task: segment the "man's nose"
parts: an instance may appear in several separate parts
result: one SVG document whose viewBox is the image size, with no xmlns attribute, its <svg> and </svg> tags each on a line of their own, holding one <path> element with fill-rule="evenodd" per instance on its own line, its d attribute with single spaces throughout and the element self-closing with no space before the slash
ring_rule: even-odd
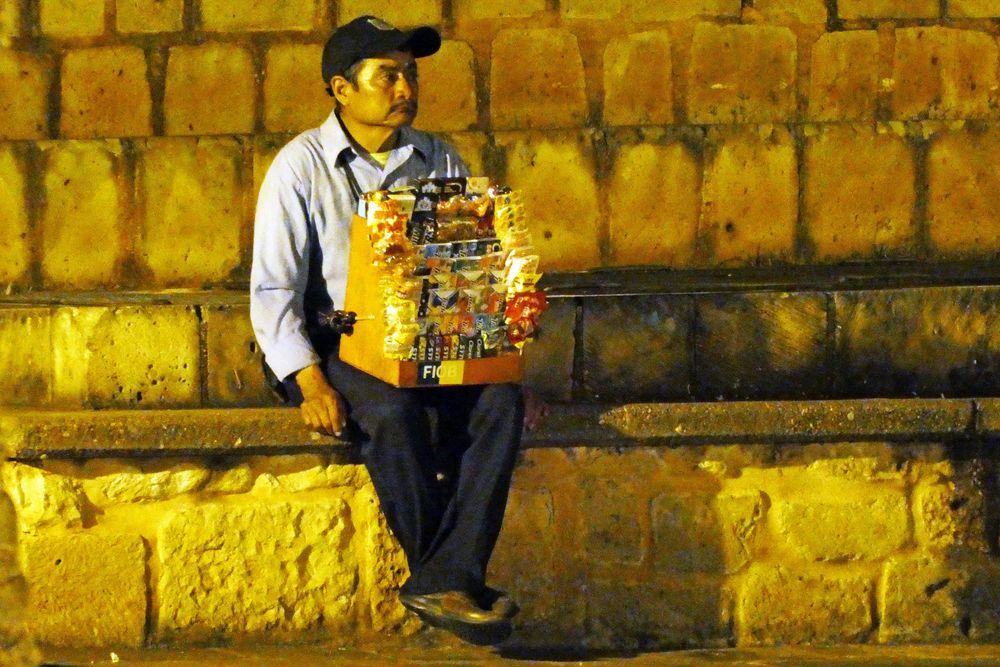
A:
<svg viewBox="0 0 1000 667">
<path fill-rule="evenodd" d="M 404 99 L 410 99 L 416 97 L 416 92 L 417 84 L 416 80 L 412 80 L 406 76 L 399 76 L 395 86 L 397 96 Z"/>
</svg>

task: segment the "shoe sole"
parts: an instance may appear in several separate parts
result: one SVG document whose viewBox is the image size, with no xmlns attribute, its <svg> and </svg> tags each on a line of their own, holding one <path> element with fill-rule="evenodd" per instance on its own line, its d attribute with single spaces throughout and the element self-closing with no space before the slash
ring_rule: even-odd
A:
<svg viewBox="0 0 1000 667">
<path fill-rule="evenodd" d="M 448 631 L 468 643 L 480 646 L 499 644 L 510 636 L 512 632 L 512 625 L 509 619 L 504 618 L 493 622 L 475 623 L 468 623 L 457 619 L 435 615 L 424 609 L 404 604 L 406 608 L 412 611 L 428 625 Z"/>
</svg>

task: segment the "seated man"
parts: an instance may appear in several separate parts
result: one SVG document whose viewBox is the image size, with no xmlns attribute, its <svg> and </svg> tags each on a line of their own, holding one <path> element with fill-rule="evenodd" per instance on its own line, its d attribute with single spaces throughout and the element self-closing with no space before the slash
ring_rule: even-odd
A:
<svg viewBox="0 0 1000 667">
<path fill-rule="evenodd" d="M 440 34 L 427 26 L 406 33 L 366 15 L 338 28 L 324 47 L 321 72 L 336 105 L 323 125 L 298 135 L 278 153 L 262 184 L 256 213 L 251 289 L 251 313 L 255 334 L 270 366 L 310 428 L 339 436 L 349 428 L 361 441 L 361 451 L 389 525 L 406 554 L 411 574 L 399 593 L 402 603 L 433 625 L 444 627 L 471 641 L 490 644 L 507 636 L 516 606 L 505 594 L 485 586 L 486 567 L 500 530 L 525 415 L 521 388 L 512 384 L 410 389 L 395 388 L 338 360 L 339 335 L 318 325 L 319 315 L 344 306 L 351 221 L 362 193 L 402 185 L 415 178 L 468 176 L 468 169 L 453 148 L 438 138 L 410 127 L 417 111 L 418 89 L 416 60 L 440 49 Z M 449 470 L 441 470 L 435 439 L 446 451 Z M 427 408 L 437 410 L 437 439 L 433 435 Z"/>
</svg>

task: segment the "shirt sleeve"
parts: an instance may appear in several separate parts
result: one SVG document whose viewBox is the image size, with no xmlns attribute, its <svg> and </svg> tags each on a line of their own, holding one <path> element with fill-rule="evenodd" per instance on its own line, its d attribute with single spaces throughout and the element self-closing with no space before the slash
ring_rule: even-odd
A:
<svg viewBox="0 0 1000 667">
<path fill-rule="evenodd" d="M 255 335 L 268 364 L 279 378 L 285 378 L 301 369 L 320 361 L 306 333 L 303 303 L 308 278 L 311 237 L 307 198 L 303 184 L 280 153 L 263 180 L 258 200 L 254 226 L 253 256 L 250 283 L 250 315 Z"/>
</svg>

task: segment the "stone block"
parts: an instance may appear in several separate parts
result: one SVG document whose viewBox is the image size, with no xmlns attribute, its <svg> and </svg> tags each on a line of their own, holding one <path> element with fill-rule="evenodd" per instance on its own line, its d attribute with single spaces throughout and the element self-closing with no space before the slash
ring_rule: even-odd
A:
<svg viewBox="0 0 1000 667">
<path fill-rule="evenodd" d="M 708 494 L 670 491 L 653 499 L 651 504 L 653 545 L 652 560 L 657 573 L 722 573 L 726 571 L 726 556 L 722 541 L 722 528 L 713 504 L 713 496 Z"/>
<path fill-rule="evenodd" d="M 525 384 L 538 391 L 550 400 L 567 401 L 571 399 L 573 362 L 575 351 L 575 341 L 574 334 L 577 307 L 572 299 L 557 299 L 549 302 L 549 308 L 542 317 L 540 332 L 536 339 L 524 347 L 525 363 Z"/>
<path fill-rule="evenodd" d="M 176 46 L 171 48 L 168 60 L 164 109 L 166 135 L 248 134 L 254 131 L 256 98 L 254 65 L 250 52 L 241 46 L 218 43 L 209 43 L 199 46 Z"/>
<path fill-rule="evenodd" d="M 258 135 L 253 138 L 253 161 L 252 165 L 253 175 L 253 200 L 256 204 L 262 182 L 270 166 L 277 154 L 289 139 L 288 135 Z"/>
<path fill-rule="evenodd" d="M 933 26 L 896 30 L 891 109 L 893 117 L 902 119 L 981 118 L 995 116 L 998 103 L 998 49 L 996 38 L 990 33 Z"/>
<path fill-rule="evenodd" d="M 438 53 L 420 61 L 420 110 L 416 124 L 419 128 L 435 132 L 460 132 L 476 125 L 478 118 L 474 55 L 470 46 L 464 42 L 445 40 Z"/>
<path fill-rule="evenodd" d="M 248 464 L 243 463 L 228 467 L 213 469 L 210 478 L 202 490 L 206 493 L 227 494 L 240 494 L 248 492 L 254 487 L 254 473 Z"/>
<path fill-rule="evenodd" d="M 755 0 L 753 6 L 768 22 L 789 22 L 805 24 L 824 24 L 827 19 L 827 4 L 825 0 Z"/>
<path fill-rule="evenodd" d="M 651 296 L 591 300 L 585 303 L 583 344 L 584 364 L 582 380 L 586 397 L 603 402 L 636 401 L 659 401 L 689 398 L 691 394 L 691 374 L 688 345 L 692 319 L 691 301 L 680 297 Z"/>
<path fill-rule="evenodd" d="M 940 4 L 938 0 L 838 0 L 838 18 L 845 19 L 886 18 L 908 19 L 925 18 L 938 18 L 940 14 Z"/>
<path fill-rule="evenodd" d="M 695 341 L 698 387 L 704 399 L 777 399 L 810 398 L 829 392 L 831 380 L 827 371 L 827 301 L 825 295 L 814 293 L 779 294 L 773 293 L 741 293 L 698 297 L 699 326 Z"/>
<path fill-rule="evenodd" d="M 673 70 L 669 32 L 664 30 L 631 34 L 611 40 L 604 52 L 604 119 L 608 125 L 662 125 L 673 123 Z"/>
<path fill-rule="evenodd" d="M 725 563 L 725 573 L 735 573 L 742 570 L 753 562 L 766 547 L 765 542 L 767 538 L 767 517 L 771 503 L 769 496 L 760 490 L 739 490 L 731 493 L 721 493 L 715 498 L 714 505 Z"/>
<path fill-rule="evenodd" d="M 696 262 L 696 243 L 701 206 L 701 161 L 684 142 L 672 142 L 664 145 L 647 142 L 622 148 L 615 161 L 608 190 L 611 261 L 616 265 L 661 265 L 683 268 Z"/>
<path fill-rule="evenodd" d="M 375 632 L 413 633 L 418 629 L 419 623 L 398 601 L 398 591 L 409 575 L 406 558 L 394 536 L 388 528 L 373 487 L 368 479 L 366 484 L 355 494 L 352 510 L 356 525 L 361 527 L 360 544 L 357 553 L 361 561 L 359 588 L 365 592 L 367 603 L 362 602 L 371 621 L 371 629 Z"/>
<path fill-rule="evenodd" d="M 146 463 L 141 466 L 133 465 L 116 460 L 95 459 L 87 462 L 83 467 L 80 484 L 90 502 L 102 507 L 118 504 L 141 503 L 163 501 L 197 491 L 207 483 L 212 473 L 202 462 L 193 461 L 157 461 Z"/>
<path fill-rule="evenodd" d="M 545 0 L 454 0 L 453 11 L 456 20 L 482 20 L 529 17 L 546 9 Z"/>
<path fill-rule="evenodd" d="M 118 281 L 120 264 L 124 260 L 126 231 L 125 210 L 128 193 L 123 181 L 121 147 L 119 142 L 60 142 L 43 145 L 45 162 L 44 183 L 45 205 L 40 224 L 42 277 L 46 288 L 79 289 L 113 286 Z"/>
<path fill-rule="evenodd" d="M 70 38 L 95 37 L 104 34 L 105 22 L 105 3 L 87 0 L 40 0 L 39 15 L 39 27 L 44 35 L 57 38 Z"/>
<path fill-rule="evenodd" d="M 808 115 L 811 120 L 826 121 L 869 120 L 874 118 L 878 80 L 878 59 L 879 53 L 878 36 L 875 31 L 858 30 L 827 33 L 821 36 L 813 46 L 808 104 Z"/>
<path fill-rule="evenodd" d="M 147 602 L 146 577 L 146 545 L 139 535 L 78 533 L 52 534 L 23 540 L 22 559 L 32 615 L 31 628 L 37 639 L 49 644 L 76 648 L 90 646 L 139 648 L 144 642 Z"/>
<path fill-rule="evenodd" d="M 25 176 L 25 165 L 12 145 L 2 145 L 0 149 L 0 228 L 7 230 L 0 240 L 0 285 L 6 286 L 10 284 L 26 282 L 29 278 L 28 271 L 31 260 L 31 235 L 26 207 L 27 199 Z"/>
<path fill-rule="evenodd" d="M 930 146 L 927 160 L 928 182 L 927 212 L 929 238 L 938 256 L 945 256 L 992 258 L 1000 250 L 1000 220 L 993 214 L 1000 206 L 1000 178 L 995 167 L 1000 157 L 1000 128 L 990 127 L 984 130 L 947 132 L 935 137 Z"/>
<path fill-rule="evenodd" d="M 595 580 L 588 582 L 586 597 L 586 640 L 591 646 L 630 651 L 640 650 L 673 649 L 683 646 L 725 645 L 730 636 L 731 594 L 721 577 L 704 575 L 682 575 L 645 582 L 632 582 Z"/>
<path fill-rule="evenodd" d="M 15 507 L 20 531 L 27 534 L 37 533 L 38 529 L 47 527 L 78 528 L 83 525 L 87 500 L 80 486 L 73 480 L 63 475 L 51 473 L 40 467 L 7 461 L 0 466 L 3 486 Z"/>
<path fill-rule="evenodd" d="M 519 29 L 500 31 L 493 42 L 491 76 L 491 123 L 494 130 L 522 128 L 574 128 L 585 124 L 588 114 L 582 58 L 575 35 L 563 29 Z"/>
<path fill-rule="evenodd" d="M 766 123 L 794 120 L 796 113 L 796 36 L 789 28 L 774 26 L 731 25 L 721 26 L 710 23 L 699 23 L 694 30 L 688 80 L 688 116 L 690 121 L 697 124 Z"/>
<path fill-rule="evenodd" d="M 582 558 L 584 563 L 596 562 L 606 566 L 623 567 L 637 567 L 643 556 L 644 532 L 640 519 L 641 509 L 637 501 L 635 484 L 626 478 L 586 476 L 579 482 L 581 495 L 579 511 L 585 519 L 584 532 L 581 538 Z"/>
<path fill-rule="evenodd" d="M 719 266 L 754 265 L 792 259 L 795 251 L 796 227 L 798 212 L 798 176 L 795 140 L 786 128 L 749 129 L 739 128 L 714 128 L 708 133 L 702 200 L 700 233 L 713 248 L 713 262 Z"/>
<path fill-rule="evenodd" d="M 15 307 L 0 309 L 0 329 L 4 343 L 0 348 L 0 403 L 7 405 L 39 407 L 48 404 L 52 395 L 52 352 L 49 343 L 51 323 L 51 314 L 48 308 L 33 308 Z"/>
<path fill-rule="evenodd" d="M 70 138 L 89 138 L 150 135 L 152 131 L 151 120 L 151 100 L 145 55 L 141 48 L 129 46 L 115 46 L 70 50 L 63 60 L 61 76 L 61 111 L 60 122 L 62 136 Z"/>
<path fill-rule="evenodd" d="M 160 641 L 204 640 L 210 637 L 271 634 L 293 631 L 324 630 L 336 636 L 336 631 L 354 630 L 360 554 L 352 547 L 352 534 L 363 526 L 354 524 L 349 505 L 343 499 L 330 497 L 309 502 L 285 502 L 235 505 L 208 503 L 171 511 L 159 526 L 156 546 L 160 563 L 157 595 L 159 602 L 157 637 Z"/>
<path fill-rule="evenodd" d="M 293 455 L 254 457 L 248 460 L 252 469 L 258 472 L 252 491 L 260 496 L 278 492 L 294 493 L 342 485 L 353 486 L 345 480 L 351 475 L 341 466 L 328 466 L 328 457 L 320 455 L 307 454 L 303 455 Z M 346 467 L 350 470 L 354 467 Z"/>
<path fill-rule="evenodd" d="M 844 487 L 841 497 L 831 498 L 832 493 L 820 494 L 804 494 L 793 499 L 774 503 L 771 511 L 776 529 L 790 548 L 803 559 L 818 561 L 878 560 L 886 557 L 906 544 L 910 537 L 908 502 L 901 491 L 886 489 L 868 490 Z"/>
<path fill-rule="evenodd" d="M 139 255 L 152 272 L 152 283 L 158 286 L 197 286 L 225 280 L 241 262 L 240 247 L 241 229 L 244 219 L 242 179 L 241 175 L 242 147 L 235 139 L 221 138 L 151 139 L 145 145 L 140 166 L 141 193 L 145 201 L 146 213 L 143 219 Z"/>
<path fill-rule="evenodd" d="M 918 542 L 926 550 L 938 553 L 953 554 L 962 549 L 989 553 L 985 527 L 989 522 L 982 492 L 974 488 L 958 488 L 955 482 L 951 480 L 919 484 L 912 492 L 913 500 L 914 530 Z"/>
<path fill-rule="evenodd" d="M 597 187 L 592 144 L 585 135 L 518 135 L 497 136 L 497 141 L 505 148 L 507 160 L 506 184 L 522 193 L 530 234 L 542 260 L 542 271 L 575 270 L 600 266 L 598 238 L 599 214 Z"/>
<path fill-rule="evenodd" d="M 622 9 L 622 0 L 562 0 L 559 5 L 562 16 L 568 19 L 608 19 L 618 16 Z"/>
<path fill-rule="evenodd" d="M 736 618 L 736 638 L 738 645 L 765 644 L 854 643 L 864 641 L 873 628 L 872 600 L 874 585 L 873 578 L 866 573 L 833 566 L 810 570 L 762 564 L 753 566 L 744 579 L 741 594 L 737 597 Z"/>
<path fill-rule="evenodd" d="M 50 58 L 32 53 L 0 48 L 0 139 L 38 139 L 48 136 L 48 97 L 52 79 L 51 72 L 52 63 Z"/>
<path fill-rule="evenodd" d="M 53 325 L 54 399 L 62 404 L 101 408 L 145 408 L 194 407 L 200 405 L 199 340 L 199 322 L 193 308 L 176 306 L 89 308 L 62 307 L 56 310 Z"/>
<path fill-rule="evenodd" d="M 208 364 L 206 380 L 209 404 L 221 406 L 259 406 L 275 404 L 277 400 L 266 386 L 261 363 L 261 353 L 257 345 L 249 319 L 249 308 L 245 306 L 213 306 L 204 309 L 204 316 L 207 323 L 207 336 L 206 343 Z"/>
<path fill-rule="evenodd" d="M 315 70 L 321 61 L 322 44 L 275 44 L 267 51 L 265 78 L 263 86 L 265 127 L 271 132 L 297 132 L 319 126 L 330 113 L 333 107 L 333 100 L 326 93 L 320 77 Z"/>
<path fill-rule="evenodd" d="M 0 5 L 0 47 L 4 47 L 9 46 L 11 39 L 20 36 L 21 32 L 22 10 L 20 2 L 7 2 Z"/>
<path fill-rule="evenodd" d="M 905 140 L 893 134 L 878 134 L 869 126 L 840 125 L 827 127 L 817 135 L 807 140 L 805 152 L 804 215 L 809 237 L 818 260 L 825 261 L 907 255 L 913 252 L 916 230 L 913 214 L 916 172 L 912 152 Z"/>
<path fill-rule="evenodd" d="M 684 20 L 700 17 L 739 17 L 741 13 L 741 0 L 676 0 L 669 2 L 632 2 L 630 7 L 632 20 L 638 22 L 654 22 Z"/>
<path fill-rule="evenodd" d="M 234 2 L 230 0 L 201 0 L 200 5 L 201 26 L 204 30 L 212 32 L 267 31 L 309 31 L 319 27 L 318 21 L 323 11 L 318 0 L 257 0 L 241 2 Z"/>
<path fill-rule="evenodd" d="M 177 32 L 183 30 L 183 18 L 184 0 L 116 0 L 116 28 L 119 33 L 156 33 Z"/>
<path fill-rule="evenodd" d="M 951 396 L 991 395 L 1000 385 L 1000 336 L 997 328 L 1000 315 L 1000 295 L 995 288 L 926 288 L 922 289 L 843 292 L 835 294 L 836 317 L 838 324 L 838 352 L 844 364 L 843 378 L 851 394 L 860 395 L 938 396 L 942 393 Z"/>
<path fill-rule="evenodd" d="M 346 23 L 358 16 L 367 15 L 374 15 L 394 25 L 404 28 L 422 25 L 439 25 L 442 20 L 442 10 L 441 3 L 436 0 L 411 0 L 404 3 L 394 2 L 390 0 L 342 0 L 337 3 L 338 11 L 338 25 Z"/>
<path fill-rule="evenodd" d="M 947 7 L 947 15 L 951 18 L 987 18 L 1000 17 L 1000 1 L 996 0 L 949 0 Z"/>
</svg>

